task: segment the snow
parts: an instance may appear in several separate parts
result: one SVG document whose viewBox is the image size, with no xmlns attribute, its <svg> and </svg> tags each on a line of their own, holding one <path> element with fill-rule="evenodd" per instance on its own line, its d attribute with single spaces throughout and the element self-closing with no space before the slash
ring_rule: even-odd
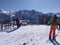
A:
<svg viewBox="0 0 60 45">
<path fill-rule="evenodd" d="M 60 15 L 57 15 L 57 17 L 60 17 Z"/>
<path fill-rule="evenodd" d="M 2 9 L 1 8 L 1 13 L 7 13 L 5 14 L 9 13 L 9 11 Z"/>
<path fill-rule="evenodd" d="M 22 26 L 18 29 L 15 31 L 8 33 L 4 32 L 0 32 L 0 45 L 54 45 L 52 43 L 48 41 L 49 33 L 50 26 L 44 25 L 29 25 L 25 26 Z M 58 37 L 57 35 L 56 39 L 60 44 L 59 40 L 60 41 L 60 40 L 59 37 L 60 39 L 60 34 L 59 36 L 60 32 L 58 32 L 58 29 L 57 31 Z"/>
</svg>

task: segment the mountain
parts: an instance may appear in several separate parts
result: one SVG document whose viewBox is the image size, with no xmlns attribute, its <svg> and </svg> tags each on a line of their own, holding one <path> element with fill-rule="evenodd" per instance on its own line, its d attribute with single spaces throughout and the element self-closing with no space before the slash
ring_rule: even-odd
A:
<svg viewBox="0 0 60 45">
<path fill-rule="evenodd" d="M 0 10 L 0 20 L 6 20 L 10 19 L 10 16 L 8 11 L 4 10 Z"/>
<path fill-rule="evenodd" d="M 15 15 L 15 17 L 19 17 L 19 19 L 23 19 L 21 20 L 27 19 L 31 21 L 31 23 L 37 23 L 38 17 L 38 16 L 43 14 L 44 13 L 33 10 L 19 10 L 21 11 L 17 11 Z"/>
<path fill-rule="evenodd" d="M 8 14 L 9 12 L 9 11 L 2 9 L 0 9 L 0 13 L 3 13 Z"/>
<path fill-rule="evenodd" d="M 45 13 L 39 12 L 35 10 L 20 10 L 15 13 L 15 17 L 20 17 L 18 18 L 22 20 L 26 19 L 30 20 L 31 23 L 36 24 L 40 23 L 41 24 L 47 24 L 49 19 L 55 15 L 58 15 L 59 14 L 60 15 L 60 13 L 55 13 L 51 12 L 49 13 Z M 58 17 L 60 16 L 58 16 L 56 16 Z"/>
<path fill-rule="evenodd" d="M 12 16 L 13 18 L 13 14 L 14 15 L 12 11 L 8 11 L 3 9 L 0 9 L 0 20 L 10 20 L 11 18 Z"/>
<path fill-rule="evenodd" d="M 60 13 L 45 13 L 39 12 L 35 10 L 25 10 L 13 11 L 2 10 L 4 9 L 0 10 L 0 20 L 12 20 L 10 19 L 15 20 L 17 17 L 21 20 L 27 20 L 25 19 L 30 20 L 31 23 L 34 24 L 39 24 L 37 23 L 42 24 L 47 24 L 49 19 L 55 15 L 59 15 L 56 17 L 60 17 Z"/>
</svg>

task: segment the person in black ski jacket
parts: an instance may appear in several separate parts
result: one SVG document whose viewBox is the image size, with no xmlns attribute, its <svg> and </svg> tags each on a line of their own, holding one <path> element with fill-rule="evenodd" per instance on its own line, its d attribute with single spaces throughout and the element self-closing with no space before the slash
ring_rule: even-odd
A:
<svg viewBox="0 0 60 45">
<path fill-rule="evenodd" d="M 20 27 L 20 23 L 18 17 L 16 19 L 16 23 L 18 29 Z"/>
</svg>

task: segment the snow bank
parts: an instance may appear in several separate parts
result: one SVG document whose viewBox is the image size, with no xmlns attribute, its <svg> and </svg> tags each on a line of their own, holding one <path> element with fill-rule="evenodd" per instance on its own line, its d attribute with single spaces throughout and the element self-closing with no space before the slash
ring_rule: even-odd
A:
<svg viewBox="0 0 60 45">
<path fill-rule="evenodd" d="M 29 25 L 27 26 L 23 26 L 18 29 L 17 30 L 10 33 L 2 32 L 0 32 L 0 45 L 54 45 L 51 43 L 47 42 L 48 40 L 49 30 L 49 26 L 43 25 Z M 60 35 L 59 35 L 56 37 L 59 43 L 60 40 L 59 38 L 60 36 Z"/>
</svg>

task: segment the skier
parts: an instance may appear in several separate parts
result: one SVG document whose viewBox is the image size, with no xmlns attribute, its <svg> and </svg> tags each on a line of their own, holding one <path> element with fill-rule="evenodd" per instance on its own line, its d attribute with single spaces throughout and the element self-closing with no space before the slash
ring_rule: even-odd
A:
<svg viewBox="0 0 60 45">
<path fill-rule="evenodd" d="M 20 26 L 18 17 L 17 16 L 16 21 L 17 28 L 21 27 Z"/>
<path fill-rule="evenodd" d="M 58 22 L 57 17 L 55 14 L 54 17 L 49 20 L 48 24 L 52 25 L 50 27 L 49 38 L 49 40 L 51 40 L 52 32 L 53 34 L 53 39 L 55 39 L 56 28 L 59 26 L 57 26 Z"/>
</svg>

